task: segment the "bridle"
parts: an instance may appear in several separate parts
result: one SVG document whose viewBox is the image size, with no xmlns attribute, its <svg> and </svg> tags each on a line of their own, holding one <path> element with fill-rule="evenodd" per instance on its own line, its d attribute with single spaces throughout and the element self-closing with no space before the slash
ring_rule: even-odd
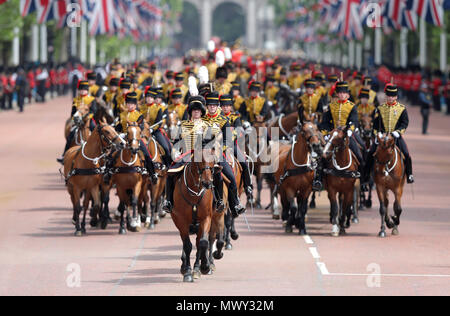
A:
<svg viewBox="0 0 450 316">
<path fill-rule="evenodd" d="M 192 196 L 199 197 L 203 195 L 206 189 L 205 187 L 202 187 L 200 191 L 198 192 L 197 192 L 190 188 L 187 182 L 187 178 L 186 174 L 188 167 L 190 171 L 191 170 L 192 162 L 190 162 L 184 169 L 183 177 L 185 186 L 188 190 L 189 194 Z M 196 183 L 194 178 L 194 186 L 199 189 L 202 185 L 202 177 L 203 173 L 209 170 L 213 173 L 214 167 L 207 166 L 201 169 L 200 169 L 198 164 L 196 164 L 198 176 L 198 180 Z M 189 172 L 191 175 L 192 176 L 192 172 Z"/>
</svg>

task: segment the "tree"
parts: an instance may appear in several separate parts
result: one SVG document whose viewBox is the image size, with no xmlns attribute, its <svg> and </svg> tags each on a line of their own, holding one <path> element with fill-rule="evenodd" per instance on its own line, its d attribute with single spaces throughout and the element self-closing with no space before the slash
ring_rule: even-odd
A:
<svg viewBox="0 0 450 316">
<path fill-rule="evenodd" d="M 1 5 L 0 16 L 0 57 L 1 55 L 0 61 L 3 65 L 7 65 L 11 52 L 11 43 L 14 37 L 14 29 L 17 27 L 21 28 L 23 24 L 23 20 L 20 15 L 20 0 L 11 0 L 6 2 Z"/>
</svg>

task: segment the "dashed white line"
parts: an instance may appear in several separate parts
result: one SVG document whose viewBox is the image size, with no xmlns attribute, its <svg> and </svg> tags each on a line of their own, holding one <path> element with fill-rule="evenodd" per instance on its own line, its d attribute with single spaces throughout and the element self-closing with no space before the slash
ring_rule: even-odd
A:
<svg viewBox="0 0 450 316">
<path fill-rule="evenodd" d="M 318 252 L 316 247 L 310 247 L 309 250 L 312 255 L 314 259 L 320 259 L 320 256 Z"/>
<path fill-rule="evenodd" d="M 320 272 L 321 270 L 322 275 L 330 275 L 330 274 L 325 264 L 326 263 L 318 262 L 317 263 L 317 267 L 318 265 Z"/>
<path fill-rule="evenodd" d="M 314 243 L 309 235 L 305 235 L 307 236 L 304 236 L 304 239 L 307 244 L 314 244 Z"/>
</svg>

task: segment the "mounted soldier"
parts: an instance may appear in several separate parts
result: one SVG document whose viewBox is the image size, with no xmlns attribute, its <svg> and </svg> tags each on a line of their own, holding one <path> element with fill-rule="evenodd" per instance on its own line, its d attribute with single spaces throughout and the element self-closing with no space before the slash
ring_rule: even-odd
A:
<svg viewBox="0 0 450 316">
<path fill-rule="evenodd" d="M 377 116 L 374 122 L 374 132 L 376 136 L 380 133 L 391 135 L 395 138 L 395 143 L 404 156 L 405 170 L 407 177 L 407 182 L 410 184 L 414 183 L 414 179 L 412 167 L 412 161 L 407 145 L 402 136 L 404 135 L 409 124 L 409 119 L 406 107 L 398 102 L 398 86 L 389 83 L 385 88 L 386 98 L 386 102 L 377 108 Z M 372 170 L 374 161 L 372 153 L 375 153 L 377 145 L 375 143 L 369 155 L 369 160 L 367 164 L 368 169 L 367 174 Z"/>
<path fill-rule="evenodd" d="M 222 173 L 226 176 L 230 183 L 228 185 L 228 200 L 231 212 L 233 217 L 236 218 L 245 212 L 245 208 L 240 203 L 238 192 L 237 185 L 233 171 L 224 157 L 226 157 L 226 149 L 233 147 L 233 142 L 230 123 L 226 117 L 222 115 L 219 109 L 219 95 L 217 92 L 213 92 L 207 95 L 206 100 L 207 112 L 203 119 L 207 123 L 212 126 L 218 127 L 222 131 L 223 145 L 223 156 L 221 158 L 219 163 L 222 168 Z M 214 183 L 219 195 L 217 206 L 218 210 L 223 209 L 224 205 L 223 200 L 223 181 L 221 173 L 217 173 L 214 178 Z"/>
<path fill-rule="evenodd" d="M 126 111 L 126 95 L 130 92 L 131 88 L 131 82 L 127 79 L 121 79 L 119 84 L 119 88 L 118 92 L 113 99 L 112 104 L 113 102 L 113 108 L 114 116 L 116 117 L 120 117 L 121 113 L 125 111 Z"/>
<path fill-rule="evenodd" d="M 260 94 L 262 86 L 261 83 L 255 81 L 251 83 L 249 89 L 250 95 L 242 105 L 239 112 L 240 112 L 244 121 L 247 121 L 253 124 L 258 116 L 264 117 L 268 114 L 269 108 L 268 104 L 265 98 L 261 97 Z"/>
<path fill-rule="evenodd" d="M 314 114 L 320 114 L 320 116 L 323 114 L 324 100 L 323 96 L 316 90 L 316 81 L 313 79 L 307 79 L 304 84 L 306 91 L 306 93 L 302 95 L 299 99 L 298 108 L 298 114 L 301 122 L 303 119 L 306 113 L 310 118 Z M 317 118 L 320 120 L 320 117 Z"/>
<path fill-rule="evenodd" d="M 97 105 L 94 97 L 89 95 L 89 83 L 86 81 L 80 81 L 77 88 L 78 90 L 78 96 L 74 98 L 73 102 L 70 116 L 73 120 L 77 120 L 73 117 L 81 106 L 89 106 L 89 115 L 88 119 L 90 120 L 89 125 L 90 130 L 93 131 L 96 125 L 92 119 L 97 109 Z M 61 157 L 56 160 L 62 164 L 64 159 L 65 154 L 70 147 L 75 137 L 76 129 L 72 129 L 67 139 L 64 151 Z"/>
<path fill-rule="evenodd" d="M 232 86 L 232 84 L 227 81 L 228 75 L 228 73 L 227 68 L 223 67 L 218 67 L 216 73 L 216 80 L 214 83 L 214 91 L 218 92 L 219 94 L 220 95 L 229 94 L 231 90 Z"/>
<path fill-rule="evenodd" d="M 245 100 L 241 95 L 240 83 L 236 81 L 235 81 L 233 82 L 232 83 L 231 92 L 233 99 L 234 109 L 237 113 L 239 111 L 242 105 L 245 101 Z"/>
<path fill-rule="evenodd" d="M 172 90 L 170 99 L 171 101 L 169 104 L 168 108 L 168 112 L 176 112 L 178 116 L 179 119 L 183 121 L 188 119 L 187 109 L 187 105 L 185 105 L 182 101 L 182 93 L 180 89 L 176 89 Z"/>
<path fill-rule="evenodd" d="M 359 94 L 359 100 L 357 104 L 358 117 L 358 121 L 361 121 L 362 116 L 364 115 L 368 115 L 373 117 L 375 112 L 376 108 L 373 103 L 370 103 L 370 90 L 368 89 L 362 88 Z"/>
<path fill-rule="evenodd" d="M 109 82 L 109 89 L 105 93 L 103 96 L 103 100 L 106 104 L 108 107 L 113 108 L 113 104 L 112 104 L 114 99 L 117 94 L 119 86 L 120 80 L 117 78 L 111 78 Z"/>
<path fill-rule="evenodd" d="M 364 162 L 362 154 L 358 146 L 354 136 L 354 132 L 358 123 L 358 118 L 357 109 L 354 103 L 348 100 L 349 98 L 349 86 L 347 82 L 341 81 L 336 84 L 336 91 L 338 98 L 338 100 L 331 103 L 328 111 L 324 113 L 322 121 L 319 128 L 325 136 L 325 140 L 328 141 L 330 137 L 329 133 L 339 127 L 348 127 L 348 134 L 350 141 L 349 145 L 350 149 L 355 155 L 359 163 L 359 171 L 361 175 L 364 169 L 363 166 Z M 314 191 L 320 191 L 322 184 L 323 171 L 321 166 L 319 166 L 314 182 L 313 187 Z"/>
<path fill-rule="evenodd" d="M 244 187 L 248 201 L 253 200 L 253 187 L 251 181 L 251 175 L 249 169 L 248 163 L 245 156 L 238 147 L 238 139 L 243 132 L 243 128 L 240 114 L 233 111 L 233 99 L 231 95 L 224 95 L 220 97 L 220 104 L 222 112 L 224 117 L 228 118 L 230 124 L 233 129 L 233 140 L 234 154 L 240 164 L 242 168 L 244 184 Z"/>
</svg>

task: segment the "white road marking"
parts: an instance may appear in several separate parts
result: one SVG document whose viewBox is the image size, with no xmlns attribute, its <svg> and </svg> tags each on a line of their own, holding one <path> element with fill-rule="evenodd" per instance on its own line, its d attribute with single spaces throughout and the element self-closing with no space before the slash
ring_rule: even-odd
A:
<svg viewBox="0 0 450 316">
<path fill-rule="evenodd" d="M 318 262 L 317 261 L 317 266 L 318 266 L 320 271 L 322 275 L 328 275 L 330 274 L 325 264 L 326 263 Z"/>
<path fill-rule="evenodd" d="M 304 241 L 305 239 L 306 244 L 314 244 L 314 243 L 309 235 L 305 235 L 307 236 L 304 236 Z"/>
<path fill-rule="evenodd" d="M 319 259 L 320 257 L 319 253 L 318 252 L 316 247 L 310 247 L 309 250 L 312 255 L 314 259 Z"/>
<path fill-rule="evenodd" d="M 450 275 L 441 275 L 413 274 L 362 274 L 342 273 L 329 273 L 325 275 L 334 276 L 359 276 L 363 277 L 372 276 L 393 277 L 422 277 L 441 278 L 450 278 Z"/>
</svg>

